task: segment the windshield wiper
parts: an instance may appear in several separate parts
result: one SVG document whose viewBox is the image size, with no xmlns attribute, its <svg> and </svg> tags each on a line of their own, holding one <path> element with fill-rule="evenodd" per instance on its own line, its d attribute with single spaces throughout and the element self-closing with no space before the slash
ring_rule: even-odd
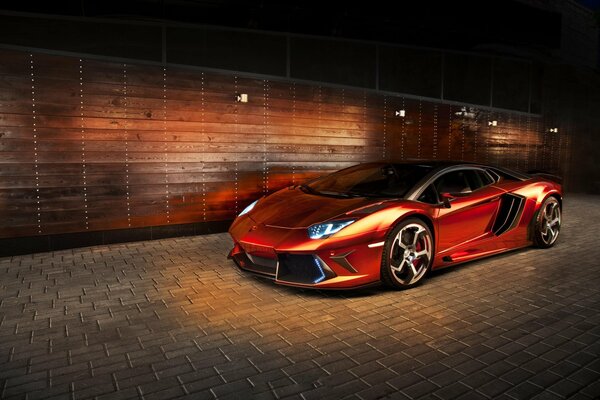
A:
<svg viewBox="0 0 600 400">
<path fill-rule="evenodd" d="M 360 192 L 351 192 L 353 191 L 345 193 L 350 197 L 365 197 L 384 198 L 388 198 L 399 197 L 390 195 L 376 193 Z"/>
<path fill-rule="evenodd" d="M 350 194 L 346 193 L 330 191 L 320 191 L 319 194 L 328 196 L 337 197 L 348 198 L 353 197 L 357 197 Z"/>
<path fill-rule="evenodd" d="M 320 193 L 312 188 L 306 184 L 303 184 L 299 185 L 300 189 L 304 191 L 305 193 L 316 194 L 320 194 Z"/>
<path fill-rule="evenodd" d="M 305 193 L 330 197 L 346 198 L 361 197 L 354 194 L 350 194 L 346 193 L 330 191 L 318 191 L 314 189 L 306 184 L 303 184 L 299 186 Z"/>
<path fill-rule="evenodd" d="M 325 191 L 318 191 L 306 184 L 299 185 L 300 189 L 307 193 L 318 195 L 331 197 L 346 198 L 372 197 L 382 198 L 397 197 L 395 196 L 388 196 L 380 194 L 372 193 L 355 192 L 353 191 L 347 192 Z"/>
</svg>

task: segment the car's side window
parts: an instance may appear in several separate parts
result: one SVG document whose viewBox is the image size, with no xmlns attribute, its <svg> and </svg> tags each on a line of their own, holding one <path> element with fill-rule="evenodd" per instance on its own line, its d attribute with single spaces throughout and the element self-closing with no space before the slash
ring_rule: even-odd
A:
<svg viewBox="0 0 600 400">
<path fill-rule="evenodd" d="M 491 169 L 486 169 L 486 171 L 491 177 L 494 181 L 494 183 L 499 182 L 501 179 L 501 175 L 498 174 L 495 170 Z"/>
<path fill-rule="evenodd" d="M 478 172 L 480 171 L 478 170 L 465 170 L 465 176 L 468 182 L 472 192 L 479 189 L 486 185 L 483 183 L 482 178 Z"/>
<path fill-rule="evenodd" d="M 438 193 L 463 194 L 470 193 L 472 190 L 469 182 L 466 175 L 467 170 L 455 170 L 457 171 L 452 171 L 445 174 L 440 177 L 434 182 L 434 186 Z"/>
<path fill-rule="evenodd" d="M 433 184 L 432 184 L 427 186 L 427 187 L 421 194 L 418 198 L 417 201 L 430 204 L 438 204 L 439 200 L 437 192 L 434 187 Z"/>
<path fill-rule="evenodd" d="M 479 189 L 490 185 L 494 183 L 493 178 L 488 174 L 482 170 L 476 169 L 471 170 L 467 170 L 465 171 L 467 179 L 469 182 L 472 192 Z"/>
<path fill-rule="evenodd" d="M 452 171 L 445 174 L 438 178 L 434 183 L 435 188 L 438 193 L 463 194 L 470 193 L 494 183 L 494 181 L 488 174 L 481 170 L 477 169 L 462 169 L 460 170 Z"/>
<path fill-rule="evenodd" d="M 496 182 L 495 181 L 493 177 L 488 173 L 484 171 L 480 170 L 475 171 L 477 172 L 481 179 L 485 187 L 492 184 Z"/>
</svg>

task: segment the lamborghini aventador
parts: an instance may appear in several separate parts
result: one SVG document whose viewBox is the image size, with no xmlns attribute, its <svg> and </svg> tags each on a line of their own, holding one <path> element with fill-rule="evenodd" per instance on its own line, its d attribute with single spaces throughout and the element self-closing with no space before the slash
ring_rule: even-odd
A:
<svg viewBox="0 0 600 400">
<path fill-rule="evenodd" d="M 370 163 L 353 166 L 302 184 L 288 187 L 254 201 L 243 210 L 232 224 L 229 231 L 235 244 L 229 255 L 242 270 L 273 279 L 277 283 L 296 286 L 335 289 L 353 288 L 382 282 L 393 288 L 400 289 L 415 286 L 432 270 L 445 267 L 531 245 L 547 249 L 555 244 L 561 229 L 562 189 L 559 178 L 545 174 L 525 174 L 498 167 L 477 164 L 420 161 L 404 163 Z"/>
</svg>

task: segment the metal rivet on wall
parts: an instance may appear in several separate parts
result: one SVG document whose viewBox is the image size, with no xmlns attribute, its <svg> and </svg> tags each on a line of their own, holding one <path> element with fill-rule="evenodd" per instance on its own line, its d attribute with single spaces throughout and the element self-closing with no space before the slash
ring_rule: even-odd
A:
<svg viewBox="0 0 600 400">
<path fill-rule="evenodd" d="M 383 100 L 383 138 L 382 155 L 382 159 L 385 160 L 386 158 L 386 145 L 387 125 L 387 96 L 384 95 Z"/>
<path fill-rule="evenodd" d="M 491 140 L 491 127 L 489 124 L 485 124 L 487 128 L 486 137 L 485 135 L 486 140 L 484 141 L 485 145 L 485 156 L 484 160 L 487 165 L 490 161 L 490 156 L 491 148 L 490 144 Z M 486 112 L 486 118 L 490 116 L 488 112 Z"/>
<path fill-rule="evenodd" d="M 296 131 L 296 84 L 292 83 L 291 89 L 292 87 L 292 135 L 294 135 L 295 137 Z M 295 163 L 292 163 L 292 183 L 294 186 L 296 182 L 295 177 Z"/>
<path fill-rule="evenodd" d="M 473 161 L 477 162 L 478 160 L 478 139 L 479 133 L 479 112 L 476 110 L 472 110 L 474 111 L 473 115 L 474 123 L 474 142 Z"/>
<path fill-rule="evenodd" d="M 206 112 L 205 103 L 205 73 L 201 71 L 201 129 L 202 137 L 205 137 L 205 110 Z M 202 165 L 202 174 L 201 172 L 202 188 L 201 192 L 202 194 L 202 209 L 203 221 L 206 222 L 206 181 L 205 174 L 206 164 L 206 160 L 203 160 Z"/>
<path fill-rule="evenodd" d="M 434 159 L 437 159 L 438 137 L 438 104 L 434 104 L 433 121 L 433 144 L 432 155 Z"/>
<path fill-rule="evenodd" d="M 84 115 L 84 64 L 83 59 L 79 59 L 79 83 L 80 91 L 79 89 L 80 97 L 80 118 L 81 140 L 81 150 L 82 152 L 81 156 L 82 168 L 83 190 L 85 228 L 87 231 L 89 228 L 88 207 L 87 190 L 86 163 L 86 135 Z"/>
<path fill-rule="evenodd" d="M 239 168 L 237 159 L 234 164 L 234 216 L 238 216 L 238 205 L 239 185 L 238 174 Z M 236 132 L 239 134 L 240 129 L 238 117 L 239 108 L 237 102 L 234 106 L 234 121 Z M 237 94 L 238 91 L 238 79 L 237 75 L 234 75 L 234 89 Z"/>
<path fill-rule="evenodd" d="M 267 139 L 269 120 L 269 84 L 268 80 L 263 80 L 263 155 L 262 159 L 263 163 L 263 193 L 268 193 L 268 175 L 267 152 Z"/>
<path fill-rule="evenodd" d="M 464 116 L 463 115 L 461 122 L 461 156 L 460 158 L 461 160 L 465 160 L 465 156 L 464 152 L 465 148 L 465 137 L 466 121 Z"/>
<path fill-rule="evenodd" d="M 539 136 L 539 118 L 535 117 L 531 120 L 530 144 L 530 155 L 533 159 L 531 161 L 531 169 L 537 169 L 538 162 Z"/>
<path fill-rule="evenodd" d="M 501 153 L 500 148 L 496 143 L 495 148 L 495 164 L 500 166 L 503 164 L 502 151 Z M 497 127 L 498 127 L 497 119 L 496 121 L 495 119 L 491 122 L 493 122 L 491 126 L 493 134 L 497 136 L 502 134 L 502 132 L 499 132 Z M 500 115 L 494 117 L 500 118 Z"/>
<path fill-rule="evenodd" d="M 545 129 L 544 134 L 544 144 L 543 148 L 544 160 L 544 164 L 543 166 L 544 170 L 550 170 L 553 163 L 553 153 L 552 144 L 553 136 L 548 134 L 550 133 L 548 129 Z"/>
<path fill-rule="evenodd" d="M 401 146 L 400 157 L 403 161 L 404 159 L 404 144 L 406 132 L 406 119 L 402 118 L 401 133 Z M 405 109 L 405 100 L 403 96 L 401 99 L 402 104 L 401 115 L 402 117 L 402 111 L 406 110 Z"/>
<path fill-rule="evenodd" d="M 550 160 L 550 170 L 555 171 L 559 161 L 560 138 L 560 134 L 557 128 L 551 128 L 550 135 L 550 155 L 551 153 Z"/>
<path fill-rule="evenodd" d="M 546 154 L 548 147 L 547 139 L 547 135 L 548 133 L 546 129 L 543 130 L 542 138 L 541 157 L 540 162 L 542 170 L 547 168 L 546 159 Z"/>
<path fill-rule="evenodd" d="M 127 64 L 123 64 L 123 92 L 124 122 L 124 140 L 125 162 L 125 174 L 126 204 L 128 227 L 131 227 L 131 204 L 130 193 L 129 170 L 128 135 L 128 122 L 127 118 L 128 104 Z"/>
<path fill-rule="evenodd" d="M 533 159 L 533 169 L 537 169 L 538 159 L 538 153 L 539 143 L 538 145 L 539 137 L 539 122 L 537 118 L 536 118 L 534 122 L 534 129 L 533 127 L 534 133 L 534 138 Z"/>
<path fill-rule="evenodd" d="M 558 174 L 563 175 L 564 173 L 563 169 L 565 164 L 561 159 L 561 157 L 566 157 L 567 153 L 567 148 L 569 141 L 569 137 L 563 129 L 554 128 L 558 137 L 558 155 L 557 159 L 556 170 Z"/>
<path fill-rule="evenodd" d="M 36 102 L 35 98 L 36 94 L 36 89 L 34 59 L 33 54 L 30 54 L 30 68 L 31 90 L 32 112 L 32 137 L 34 149 L 34 169 L 35 179 L 36 201 L 36 215 L 38 234 L 42 234 L 41 217 L 41 208 L 40 197 L 39 176 L 38 149 L 37 115 L 36 117 Z"/>
<path fill-rule="evenodd" d="M 448 150 L 447 154 L 449 155 L 446 157 L 450 160 L 452 159 L 451 155 L 452 141 L 452 122 L 453 116 L 452 107 L 453 106 L 449 105 L 449 114 L 448 135 Z"/>
<path fill-rule="evenodd" d="M 341 103 L 343 112 L 346 112 L 346 95 L 345 90 L 343 87 L 341 90 Z M 320 122 L 321 112 L 320 110 L 321 104 L 320 105 L 321 100 L 321 88 L 319 86 L 319 120 Z M 363 145 L 364 147 L 365 143 L 363 140 Z M 354 120 L 354 116 L 353 114 L 353 118 Z"/>
<path fill-rule="evenodd" d="M 522 119 L 520 115 L 516 115 L 516 130 L 513 125 L 508 125 L 512 127 L 512 132 L 517 132 L 516 136 L 513 140 L 515 141 L 517 148 L 514 154 L 516 154 L 515 160 L 516 170 L 520 170 L 520 161 L 522 157 L 523 149 L 523 142 L 522 137 L 523 139 L 522 131 L 523 127 L 522 126 Z"/>
<path fill-rule="evenodd" d="M 501 133 L 507 137 L 509 142 L 514 143 L 510 145 L 511 147 L 506 158 L 506 167 L 515 169 L 513 162 L 516 164 L 518 158 L 519 144 L 512 140 L 514 135 L 515 130 L 515 124 L 511 113 L 505 113 L 504 115 L 508 114 L 506 118 L 507 119 L 502 128 L 505 131 Z"/>
<path fill-rule="evenodd" d="M 419 100 L 418 121 L 418 127 L 417 148 L 417 158 L 421 159 L 421 143 L 422 123 L 422 102 L 420 98 Z"/>
<path fill-rule="evenodd" d="M 320 85 L 318 87 L 318 102 L 317 100 L 318 108 L 318 129 L 321 130 L 321 115 L 322 111 L 321 107 L 322 97 L 322 89 Z M 321 164 L 318 164 L 318 165 L 317 169 L 320 170 L 321 168 Z"/>
<path fill-rule="evenodd" d="M 168 164 L 169 160 L 168 155 L 168 148 L 167 117 L 167 71 L 166 67 L 163 67 L 163 103 L 162 107 L 163 111 L 163 129 L 164 151 L 164 165 L 165 175 L 164 179 L 165 185 L 165 195 L 166 213 L 166 217 L 167 223 L 171 223 L 170 214 L 170 192 L 169 187 Z"/>
<path fill-rule="evenodd" d="M 366 143 L 369 137 L 369 131 L 367 128 L 367 94 L 365 90 L 363 90 L 363 95 L 362 118 L 362 128 L 361 130 L 364 136 L 364 139 Z M 360 146 L 361 152 L 361 159 L 362 163 L 367 161 L 365 149 L 368 146 Z"/>
<path fill-rule="evenodd" d="M 527 115 L 525 125 L 525 139 L 526 137 L 525 144 L 525 164 L 526 162 L 525 169 L 526 171 L 530 170 L 530 135 L 531 123 L 531 119 L 529 115 Z"/>
</svg>

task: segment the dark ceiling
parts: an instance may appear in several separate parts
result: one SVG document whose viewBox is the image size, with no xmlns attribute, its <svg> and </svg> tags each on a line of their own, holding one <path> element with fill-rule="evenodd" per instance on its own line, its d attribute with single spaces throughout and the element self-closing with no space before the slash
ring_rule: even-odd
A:
<svg viewBox="0 0 600 400">
<path fill-rule="evenodd" d="M 558 48 L 560 43 L 560 14 L 532 7 L 517 1 L 509 0 L 490 0 L 418 1 L 414 2 L 373 0 L 358 3 L 337 0 L 324 1 L 228 0 L 119 0 L 92 1 L 88 0 L 46 2 L 20 0 L 16 1 L 4 1 L 0 7 L 5 10 L 76 16 L 147 20 L 174 21 L 307 34 L 362 39 L 431 47 L 469 50 L 497 45 L 535 48 L 539 50 L 549 50 Z"/>
</svg>

